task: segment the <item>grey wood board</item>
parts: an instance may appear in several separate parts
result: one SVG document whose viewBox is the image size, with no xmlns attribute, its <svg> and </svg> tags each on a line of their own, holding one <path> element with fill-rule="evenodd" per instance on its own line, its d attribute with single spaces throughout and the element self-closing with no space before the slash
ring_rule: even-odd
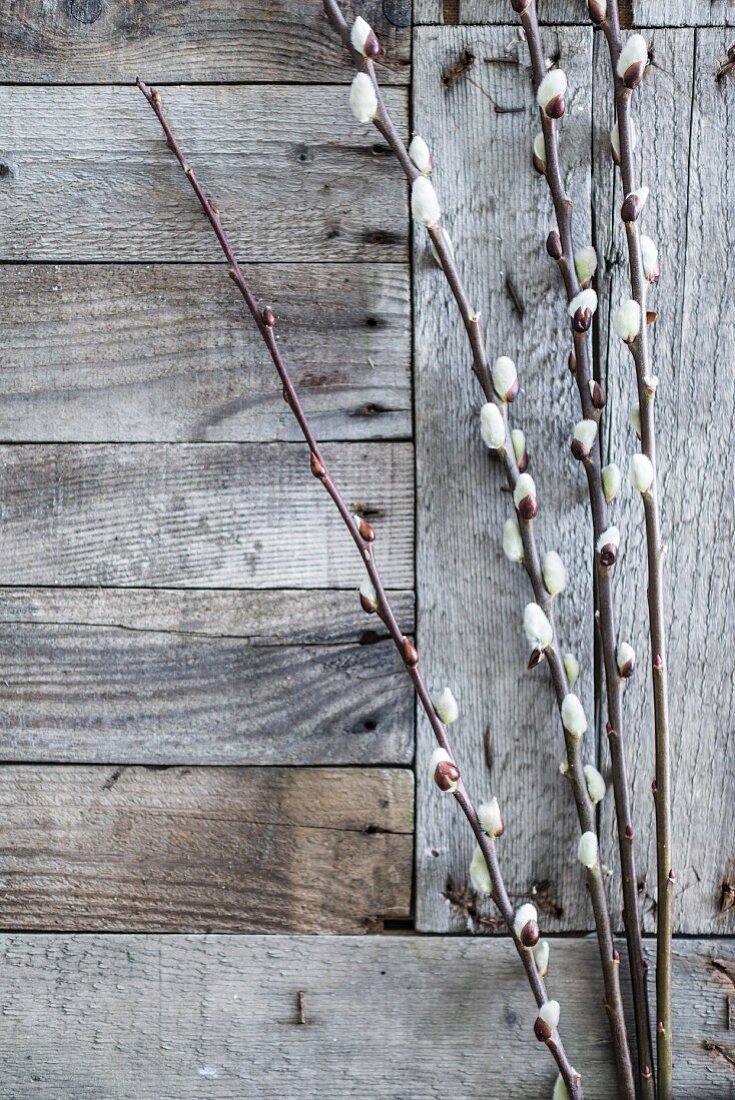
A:
<svg viewBox="0 0 735 1100">
<path fill-rule="evenodd" d="M 623 28 L 731 26 L 735 24 L 735 14 L 731 0 L 620 0 L 618 7 Z M 508 0 L 414 0 L 414 24 L 440 24 L 517 25 L 517 16 Z M 589 25 L 586 0 L 538 0 L 539 17 L 542 24 L 552 26 L 562 24 Z"/>
<path fill-rule="evenodd" d="M 410 684 L 392 642 L 367 621 L 353 592 L 277 592 L 66 589 L 0 589 L 0 739 L 2 760 L 161 764 L 359 764 L 408 763 L 412 762 L 414 713 Z M 397 593 L 394 601 L 401 624 L 411 632 L 413 611 L 411 594 Z"/>
<path fill-rule="evenodd" d="M 551 1058 L 532 1035 L 533 1008 L 515 953 L 507 940 L 405 937 L 93 935 L 9 935 L 0 937 L 0 970 L 5 1038 L 4 1086 L 12 1096 L 53 1100 L 178 1100 L 282 1097 L 289 1100 L 318 1095 L 326 1100 L 441 1100 L 448 1085 L 465 1096 L 502 1096 L 510 1100 L 551 1097 L 554 1076 Z M 735 1049 L 725 1021 L 735 965 L 732 944 L 706 940 L 675 943 L 674 1008 L 680 1045 L 674 1073 L 677 1094 L 690 1100 L 733 1100 L 735 1083 L 728 1061 Z M 550 987 L 562 1004 L 562 1029 L 571 1058 L 583 1076 L 586 1100 L 614 1100 L 614 1076 L 602 1007 L 595 984 L 595 947 L 588 941 L 556 939 L 552 942 Z"/>
<path fill-rule="evenodd" d="M 237 768 L 159 768 L 44 765 L 6 765 L 0 769 L 0 808 L 4 825 L 0 857 L 0 928 L 33 930 L 330 932 L 355 934 L 382 926 L 382 918 L 407 918 L 411 903 L 413 776 L 407 769 Z"/>
<path fill-rule="evenodd" d="M 349 107 L 346 86 L 209 85 L 168 88 L 164 103 L 174 130 L 208 194 L 215 198 L 241 261 L 403 261 L 407 250 L 406 186 L 396 164 L 379 152 L 383 146 L 372 127 L 356 122 Z M 125 87 L 15 87 L 0 87 L 0 154 L 4 167 L 0 180 L 0 260 L 133 261 L 222 259 L 220 248 L 184 175 L 166 145 L 159 123 L 137 89 Z M 407 129 L 406 91 L 388 88 L 387 99 L 403 132 Z"/>
<path fill-rule="evenodd" d="M 306 4 L 291 0 L 265 4 L 256 0 L 234 5 L 224 0 L 202 0 L 194 7 L 157 0 L 132 8 L 123 0 L 79 0 L 38 3 L 33 0 L 0 4 L 0 80 L 35 83 L 132 83 L 138 73 L 149 81 L 185 82 L 228 81 L 314 82 L 346 79 L 346 56 L 340 41 L 327 23 L 318 0 Z M 360 0 L 342 6 L 349 21 L 358 13 L 367 18 L 379 33 L 384 52 L 383 80 L 404 83 L 409 82 L 411 0 Z"/>
<path fill-rule="evenodd" d="M 19 442 L 234 441 L 298 440 L 301 436 L 261 339 L 223 265 L 201 264 L 113 265 L 10 265 L 0 267 L 0 294 L 5 304 L 2 324 L 4 372 L 0 404 L 0 439 Z M 245 268 L 259 301 L 275 309 L 281 347 L 319 440 L 409 437 L 411 432 L 409 267 L 395 264 L 267 264 Z"/>
<path fill-rule="evenodd" d="M 442 276 L 431 260 L 424 235 L 417 234 L 415 254 L 418 638 L 435 686 L 452 685 L 462 714 L 451 731 L 468 785 L 477 798 L 498 795 L 509 834 L 500 856 L 513 898 L 535 896 L 548 927 L 557 930 L 588 928 L 591 918 L 575 852 L 579 832 L 571 797 L 558 768 L 564 750 L 560 723 L 545 665 L 526 671 L 529 652 L 522 628 L 523 607 L 533 598 L 525 572 L 505 559 L 501 547 L 502 526 L 514 507 L 478 434 L 481 394 L 471 373 L 465 338 Z M 509 53 L 520 65 L 477 65 L 446 89 L 440 73 L 468 47 L 478 57 L 505 56 L 509 41 L 506 28 L 420 28 L 415 34 L 414 119 L 436 156 L 435 182 L 473 305 L 484 317 L 490 359 L 505 353 L 518 362 L 522 391 L 511 410 L 512 425 L 524 428 L 541 504 L 537 530 L 541 549 L 561 552 L 571 576 L 570 588 L 559 598 L 558 613 L 562 645 L 577 654 L 582 670 L 578 690 L 590 716 L 593 712 L 592 605 L 586 483 L 568 448 L 579 405 L 566 365 L 570 342 L 558 273 L 545 254 L 544 241 L 554 221 L 545 184 L 531 169 L 531 144 L 538 125 L 524 46 L 515 41 Z M 482 926 L 493 910 L 478 903 L 469 886 L 470 837 L 453 806 L 439 796 L 424 774 L 433 742 L 425 722 L 418 721 L 417 918 L 419 928 L 439 932 Z M 592 67 L 592 31 L 566 28 L 553 36 L 565 68 L 576 75 L 562 134 L 569 189 L 582 197 L 581 211 L 589 210 L 590 176 L 589 137 Z M 486 729 L 494 741 L 494 763 L 489 774 L 482 746 Z M 512 280 L 526 312 L 517 317 L 505 281 Z M 577 246 L 589 243 L 589 229 L 580 221 Z M 496 113 L 488 96 L 503 107 L 519 108 L 519 113 Z M 595 760 L 594 734 L 590 730 L 586 759 Z"/>
<path fill-rule="evenodd" d="M 79 444 L 0 446 L 2 524 L 0 528 L 0 585 L 289 588 L 337 588 L 358 586 L 365 571 L 353 542 L 328 495 L 310 474 L 308 451 L 304 444 Z M 387 586 L 405 589 L 413 587 L 413 450 L 408 443 L 327 444 L 323 453 L 348 502 L 373 520 L 378 533 L 377 551 Z"/>
<path fill-rule="evenodd" d="M 656 240 L 661 255 L 662 279 L 649 300 L 658 317 L 652 328 L 653 371 L 659 380 L 656 399 L 667 595 L 668 655 L 673 751 L 675 922 L 681 932 L 722 934 L 735 931 L 735 910 L 729 904 L 729 888 L 735 886 L 735 840 L 730 809 L 735 801 L 733 643 L 732 633 L 733 591 L 727 568 L 733 531 L 732 472 L 720 459 L 732 453 L 735 437 L 732 417 L 735 279 L 731 261 L 735 240 L 732 211 L 735 206 L 735 86 L 712 75 L 729 41 L 727 31 L 655 31 L 651 40 L 656 63 L 635 99 L 642 181 L 652 189 L 642 216 L 642 229 Z M 616 506 L 615 517 L 623 533 L 625 553 L 615 577 L 621 636 L 630 640 L 639 654 L 639 670 L 626 690 L 639 868 L 647 927 L 655 925 L 655 862 L 654 821 L 650 784 L 653 774 L 650 645 L 647 634 L 645 535 L 641 502 L 629 487 Z M 616 337 L 609 338 L 604 316 L 600 341 L 606 349 L 610 417 L 608 445 L 612 458 L 625 467 L 638 445 L 629 419 L 636 400 L 632 362 Z M 598 218 L 599 248 L 606 257 L 605 292 L 613 308 L 629 294 L 627 255 L 619 221 Z M 619 182 L 613 196 L 605 134 L 612 113 L 602 97 L 608 75 L 601 63 L 598 101 L 604 118 L 596 148 L 596 188 L 601 209 L 620 208 Z M 605 807 L 604 823 L 611 825 L 611 807 Z"/>
</svg>

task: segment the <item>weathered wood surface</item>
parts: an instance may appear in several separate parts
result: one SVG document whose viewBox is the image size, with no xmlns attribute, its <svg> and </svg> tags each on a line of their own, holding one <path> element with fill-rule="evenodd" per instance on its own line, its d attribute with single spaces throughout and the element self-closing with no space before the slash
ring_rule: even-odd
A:
<svg viewBox="0 0 735 1100">
<path fill-rule="evenodd" d="M 299 430 L 283 398 L 273 366 L 222 265 L 106 265 L 9 265 L 0 267 L 0 296 L 4 302 L 3 321 L 4 370 L 0 399 L 0 438 L 6 441 L 264 441 L 300 439 Z M 408 267 L 394 264 L 255 265 L 248 272 L 258 299 L 276 310 L 281 345 L 319 440 L 409 437 L 412 431 Z"/>
<path fill-rule="evenodd" d="M 147 768 L 8 765 L 0 769 L 0 812 L 4 826 L 0 854 L 0 927 L 4 929 L 59 930 L 322 932 L 353 933 L 379 930 L 383 918 L 407 918 L 411 908 L 413 777 L 409 770 L 292 768 Z"/>
<path fill-rule="evenodd" d="M 139 72 L 147 81 L 191 82 L 308 82 L 345 80 L 345 54 L 323 15 L 320 0 L 278 0 L 277 4 L 251 0 L 235 5 L 224 0 L 201 0 L 194 6 L 157 0 L 133 7 L 121 0 L 4 0 L 0 6 L 0 81 L 39 83 L 131 83 Z M 379 32 L 384 51 L 383 80 L 407 83 L 409 79 L 411 0 L 369 0 L 343 6 L 347 19 L 361 13 Z"/>
<path fill-rule="evenodd" d="M 735 26 L 735 8 L 730 0 L 631 0 L 623 0 L 618 4 L 623 28 Z M 518 18 L 509 0 L 414 0 L 414 24 L 468 24 L 517 26 Z M 539 4 L 539 18 L 543 25 L 572 24 L 589 27 L 586 0 L 542 0 Z"/>
<path fill-rule="evenodd" d="M 354 593 L 59 589 L 0 589 L 0 668 L 2 672 L 0 719 L 0 757 L 5 760 L 162 764 L 345 764 L 410 763 L 413 755 L 414 706 L 409 683 L 392 643 L 368 624 Z M 413 610 L 410 593 L 395 595 L 396 610 L 404 630 L 412 632 Z"/>
<path fill-rule="evenodd" d="M 404 261 L 408 234 L 406 191 L 398 166 L 375 152 L 383 147 L 371 127 L 359 124 L 350 112 L 346 87 L 248 86 L 173 87 L 166 91 L 166 111 L 206 189 L 217 198 L 237 253 L 242 261 Z M 219 260 L 222 254 L 184 175 L 167 149 L 157 120 L 137 89 L 124 87 L 0 87 L 0 148 L 3 166 L 0 176 L 0 260 L 92 261 Z M 407 128 L 405 91 L 388 89 L 388 99 L 401 129 Z"/>
<path fill-rule="evenodd" d="M 729 44 L 728 32 L 705 31 L 656 31 L 651 38 L 656 62 L 636 102 L 643 181 L 652 189 L 642 217 L 643 229 L 659 243 L 662 278 L 650 301 L 658 316 L 651 331 L 654 369 L 659 381 L 656 398 L 662 489 L 663 534 L 667 549 L 670 696 L 673 742 L 674 857 L 677 880 L 675 923 L 682 932 L 701 934 L 735 932 L 735 914 L 727 888 L 735 886 L 733 727 L 735 708 L 732 634 L 733 594 L 727 566 L 733 529 L 732 471 L 726 458 L 735 448 L 732 407 L 735 336 L 735 280 L 731 259 L 735 245 L 735 87 L 726 81 L 717 83 L 713 75 Z M 648 926 L 654 927 L 655 885 L 654 817 L 650 791 L 653 763 L 649 668 L 650 647 L 645 628 L 645 533 L 640 499 L 628 488 L 616 506 L 615 515 L 624 536 L 625 555 L 615 577 L 621 636 L 631 640 L 640 656 L 639 671 L 626 690 L 639 864 Z M 625 466 L 637 447 L 629 413 L 636 400 L 632 362 L 616 337 L 609 338 L 603 326 L 610 413 L 608 445 L 612 458 Z M 629 294 L 624 236 L 616 219 L 613 237 L 608 219 L 598 217 L 599 249 L 607 259 L 604 291 L 614 306 Z M 597 148 L 597 193 L 602 210 L 621 203 L 619 188 L 612 194 L 603 124 Z M 602 83 L 595 99 L 608 120 Z"/>
<path fill-rule="evenodd" d="M 581 873 L 573 857 L 579 832 L 571 797 L 557 766 L 564 752 L 561 728 L 545 666 L 527 672 L 528 649 L 522 626 L 523 606 L 533 598 L 525 572 L 505 559 L 501 547 L 502 527 L 513 506 L 478 434 L 481 394 L 471 373 L 466 341 L 443 279 L 430 258 L 424 234 L 416 234 L 416 381 L 418 637 L 434 686 L 450 683 L 458 698 L 462 717 L 451 732 L 470 788 L 479 798 L 493 792 L 502 803 L 508 834 L 500 853 L 511 894 L 519 899 L 536 890 L 547 928 L 586 929 L 590 919 Z M 543 249 L 553 218 L 544 184 L 531 169 L 531 142 L 538 127 L 524 48 L 510 47 L 521 65 L 477 65 L 446 90 L 440 72 L 468 47 L 479 58 L 505 55 L 509 40 L 507 28 L 426 28 L 416 32 L 414 63 L 414 121 L 436 155 L 435 181 L 472 303 L 484 316 L 490 358 L 507 353 L 517 362 L 523 388 L 510 417 L 527 432 L 531 472 L 537 480 L 541 511 L 537 526 L 541 549 L 558 549 L 570 570 L 571 586 L 559 599 L 559 621 L 564 647 L 576 653 L 583 669 L 578 691 L 592 715 L 592 604 L 585 482 L 568 449 L 579 402 L 566 369 L 569 339 L 557 273 Z M 423 930 L 446 931 L 477 926 L 476 901 L 467 882 L 472 843 L 454 805 L 438 796 L 424 779 L 433 740 L 425 722 L 418 722 L 417 921 Z M 564 67 L 576 75 L 563 136 L 571 192 L 589 197 L 589 119 L 592 71 L 592 31 L 572 28 L 552 37 Z M 489 773 L 483 754 L 483 734 L 488 730 L 493 740 L 493 767 Z M 506 280 L 511 280 L 526 312 L 522 320 L 515 311 Z M 488 96 L 504 107 L 520 108 L 519 113 L 495 113 Z M 591 732 L 587 757 L 595 759 L 594 736 Z M 482 905 L 480 921 L 493 909 Z"/>
<path fill-rule="evenodd" d="M 505 940 L 396 937 L 377 939 L 294 936 L 26 936 L 13 934 L 0 937 L 0 979 L 6 1049 L 3 1061 L 4 1086 L 9 1095 L 52 1100 L 96 1100 L 103 1096 L 144 1100 L 278 1096 L 290 1100 L 319 1095 L 327 1100 L 358 1096 L 365 1100 L 438 1100 L 446 1095 L 448 1080 L 455 1092 L 471 1097 L 502 1095 L 509 1100 L 550 1097 L 555 1076 L 548 1054 L 532 1037 L 533 1010 L 512 946 Z M 677 1095 L 690 1100 L 733 1100 L 735 1079 L 727 1060 L 735 1051 L 726 1021 L 735 963 L 732 946 L 712 940 L 676 943 L 674 1003 L 680 1046 L 675 1068 Z M 552 942 L 552 987 L 562 1004 L 562 1024 L 569 1053 L 583 1076 L 586 1100 L 614 1100 L 614 1078 L 600 999 L 579 980 L 595 970 L 595 947 L 588 941 L 561 939 Z"/>
<path fill-rule="evenodd" d="M 359 585 L 365 573 L 358 552 L 328 496 L 310 474 L 307 448 L 295 444 L 242 444 L 36 445 L 0 447 L 0 508 L 0 585 L 62 585 L 339 588 Z M 323 451 L 349 502 L 374 520 L 380 529 L 378 552 L 385 565 L 383 578 L 390 587 L 407 589 L 413 586 L 413 457 L 411 444 L 396 443 L 330 444 Z"/>
</svg>

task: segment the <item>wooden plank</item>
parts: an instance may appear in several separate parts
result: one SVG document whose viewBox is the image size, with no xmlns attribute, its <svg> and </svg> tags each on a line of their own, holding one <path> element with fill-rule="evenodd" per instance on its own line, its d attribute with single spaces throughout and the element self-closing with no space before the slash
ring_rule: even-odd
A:
<svg viewBox="0 0 735 1100">
<path fill-rule="evenodd" d="M 621 20 L 624 28 L 735 26 L 735 12 L 729 0 L 638 0 L 624 0 L 619 5 Z M 517 17 L 508 0 L 414 0 L 414 24 L 468 24 L 517 26 Z M 586 27 L 589 23 L 584 0 L 545 0 L 539 6 L 539 18 L 542 25 L 570 24 Z"/>
<path fill-rule="evenodd" d="M 0 447 L 2 523 L 0 527 L 0 585 L 97 585 L 124 586 L 345 588 L 360 584 L 364 574 L 360 558 L 329 497 L 309 473 L 308 452 L 303 444 L 33 445 Z M 349 502 L 375 520 L 385 581 L 391 587 L 410 589 L 413 584 L 413 447 L 402 443 L 329 444 L 324 452 Z"/>
<path fill-rule="evenodd" d="M 632 0 L 633 14 L 633 25 L 642 27 L 655 26 L 663 28 L 692 27 L 719 27 L 735 25 L 735 10 L 729 0 L 664 0 Z"/>
<path fill-rule="evenodd" d="M 5 760 L 162 764 L 349 764 L 410 763 L 413 756 L 413 697 L 403 667 L 388 637 L 369 628 L 353 593 L 172 591 L 75 589 L 0 589 L 0 664 L 2 668 L 1 757 Z M 412 598 L 398 593 L 395 606 L 405 630 L 412 630 Z"/>
<path fill-rule="evenodd" d="M 548 928 L 587 928 L 591 919 L 575 852 L 578 829 L 572 801 L 558 768 L 563 751 L 560 723 L 544 665 L 529 674 L 521 614 L 532 593 L 524 572 L 504 559 L 501 547 L 502 528 L 513 507 L 478 435 L 481 394 L 470 371 L 468 350 L 442 277 L 431 261 L 424 235 L 415 235 L 418 635 L 435 687 L 450 683 L 459 698 L 461 717 L 452 732 L 469 786 L 478 798 L 494 792 L 502 804 L 511 842 L 502 859 L 511 895 L 522 898 L 535 891 Z M 416 33 L 414 121 L 436 155 L 436 185 L 473 304 L 484 316 L 491 358 L 508 353 L 518 364 L 523 391 L 512 409 L 512 423 L 525 429 L 541 507 L 537 530 L 542 551 L 555 548 L 563 555 L 573 580 L 558 604 L 563 645 L 577 654 L 582 670 L 579 692 L 592 715 L 592 618 L 587 489 L 568 447 L 579 406 L 567 369 L 569 338 L 561 287 L 543 246 L 553 220 L 548 192 L 530 167 L 531 144 L 538 125 L 523 46 L 520 65 L 478 66 L 446 91 L 438 74 L 467 47 L 478 57 L 505 55 L 509 36 L 504 28 L 421 29 Z M 478 911 L 467 881 L 471 842 L 453 807 L 423 781 L 433 740 L 425 723 L 418 724 L 417 920 L 423 930 L 446 931 L 477 926 Z M 555 35 L 563 67 L 576 76 L 562 136 L 568 189 L 580 202 L 579 245 L 584 244 L 584 212 L 589 210 L 590 178 L 591 30 L 574 29 Z M 483 734 L 488 729 L 494 742 L 494 764 L 489 775 L 483 752 Z M 522 320 L 516 313 L 505 280 L 511 279 L 526 312 Z M 520 108 L 519 113 L 494 113 L 488 95 L 504 107 Z M 594 737 L 590 734 L 588 758 L 594 760 Z"/>
<path fill-rule="evenodd" d="M 284 402 L 273 367 L 239 297 L 219 265 L 109 265 L 70 265 L 11 265 L 0 267 L 0 295 L 5 304 L 2 329 L 5 365 L 0 403 L 0 438 L 7 441 L 267 441 L 300 439 L 299 429 Z M 281 346 L 320 440 L 407 437 L 411 435 L 410 331 L 409 279 L 407 266 L 390 264 L 254 265 L 248 273 L 258 297 L 277 311 Z"/>
<path fill-rule="evenodd" d="M 236 86 L 174 87 L 166 92 L 166 106 L 172 123 L 206 187 L 218 198 L 236 251 L 247 261 L 405 260 L 407 244 L 406 187 L 397 165 L 374 150 L 383 148 L 372 127 L 358 124 L 350 112 L 346 87 Z M 167 150 L 158 123 L 137 89 L 125 87 L 0 87 L 0 148 L 4 151 L 0 178 L 0 259 L 85 261 L 221 260 L 221 253 L 184 176 Z M 388 89 L 388 101 L 402 130 L 407 130 L 405 91 Z"/>
<path fill-rule="evenodd" d="M 7 1048 L 2 1066 L 7 1094 L 50 1100 L 132 1096 L 144 1100 L 279 1096 L 287 1100 L 321 1097 L 330 1100 L 359 1095 L 364 1100 L 421 1100 L 442 1095 L 438 1081 L 449 1081 L 466 1096 L 499 1095 L 514 1100 L 551 1096 L 554 1075 L 547 1052 L 532 1038 L 532 1004 L 508 940 L 399 937 L 6 935 L 0 939 L 3 1017 Z M 735 1049 L 725 1023 L 735 961 L 732 945 L 713 941 L 678 942 L 675 948 L 674 1003 L 679 1049 L 675 1067 L 677 1095 L 693 1100 L 731 1100 L 735 1095 L 730 1057 Z M 562 1025 L 571 1057 L 583 1075 L 586 1100 L 613 1100 L 614 1076 L 603 1012 L 593 979 L 597 963 L 594 945 L 587 941 L 559 939 L 552 943 L 552 990 L 562 1003 Z M 298 991 L 302 991 L 303 1024 L 299 1016 Z"/>
<path fill-rule="evenodd" d="M 4 886 L 0 896 L 0 928 L 7 929 L 166 931 L 297 931 L 357 933 L 380 926 L 383 917 L 406 918 L 410 910 L 411 888 L 413 781 L 411 771 L 379 769 L 199 768 L 162 769 L 25 765 L 8 765 L 0 769 L 0 804 L 4 825 L 0 856 Z"/>
<path fill-rule="evenodd" d="M 138 71 L 148 82 L 267 81 L 280 82 L 335 81 L 348 79 L 345 56 L 318 3 L 305 5 L 293 0 L 280 0 L 276 5 L 249 0 L 234 6 L 224 0 L 201 0 L 194 7 L 152 0 L 134 10 L 122 0 L 70 0 L 54 0 L 41 4 L 31 0 L 0 4 L 0 80 L 25 83 L 129 83 Z M 367 1 L 343 5 L 349 19 L 359 12 L 370 21 L 382 38 L 385 63 L 382 74 L 386 81 L 409 83 L 411 0 Z"/>
<path fill-rule="evenodd" d="M 732 728 L 727 718 L 735 708 L 732 671 L 735 653 L 729 623 L 732 616 L 732 589 L 726 568 L 733 527 L 733 499 L 715 474 L 721 457 L 732 453 L 735 437 L 732 419 L 732 364 L 735 333 L 732 305 L 735 283 L 731 261 L 735 240 L 731 214 L 735 198 L 735 87 L 715 81 L 713 73 L 728 44 L 728 33 L 707 31 L 695 32 L 656 31 L 651 39 L 657 63 L 636 99 L 643 179 L 652 192 L 643 214 L 643 229 L 657 240 L 663 269 L 660 284 L 651 295 L 651 308 L 659 313 L 652 331 L 653 364 L 660 381 L 656 397 L 664 538 L 668 547 L 667 568 L 670 699 L 673 739 L 674 866 L 677 878 L 674 921 L 681 932 L 698 934 L 735 932 L 735 909 L 730 904 L 729 885 L 735 886 L 735 857 L 730 808 L 735 801 L 735 774 L 732 767 Z M 616 578 L 621 637 L 629 638 L 640 655 L 640 670 L 626 690 L 639 862 L 647 924 L 654 926 L 655 884 L 654 824 L 649 785 L 653 772 L 652 725 L 645 606 L 645 538 L 641 503 L 629 489 L 618 502 L 615 517 L 624 535 L 625 556 Z M 636 402 L 632 364 L 614 336 L 608 349 L 611 455 L 625 466 L 637 443 L 628 415 Z M 611 238 L 607 219 L 598 218 L 601 251 L 608 257 L 605 291 L 614 305 L 628 295 L 627 257 L 618 222 Z M 607 151 L 600 144 L 596 185 L 602 209 L 609 209 L 611 197 Z M 604 118 L 611 117 L 602 100 L 608 76 L 602 68 L 594 94 Z"/>
</svg>

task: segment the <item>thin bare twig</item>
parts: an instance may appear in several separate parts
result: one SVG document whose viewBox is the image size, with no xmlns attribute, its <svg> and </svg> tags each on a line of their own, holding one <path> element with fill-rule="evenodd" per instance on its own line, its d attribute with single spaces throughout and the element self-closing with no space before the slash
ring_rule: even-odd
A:
<svg viewBox="0 0 735 1100">
<path fill-rule="evenodd" d="M 158 118 L 169 147 L 181 166 L 218 240 L 229 265 L 229 274 L 242 296 L 271 357 L 283 388 L 284 396 L 300 428 L 309 450 L 311 471 L 330 496 L 359 552 L 375 592 L 375 611 L 386 627 L 399 653 L 439 745 L 455 760 L 445 727 L 431 700 L 419 667 L 419 655 L 414 645 L 401 631 L 381 579 L 374 548 L 375 534 L 370 524 L 354 516 L 329 471 L 282 357 L 275 334 L 275 316 L 270 309 L 261 311 L 239 264 L 223 226 L 219 208 L 205 193 L 176 139 L 163 111 L 160 93 L 138 78 L 137 84 Z M 470 825 L 486 863 L 492 885 L 492 897 L 511 935 L 525 970 L 538 1009 L 549 1001 L 544 981 L 537 967 L 531 944 L 524 944 L 521 937 L 526 930 L 515 930 L 515 913 L 507 893 L 498 862 L 494 837 L 487 833 L 458 773 L 452 793 Z M 581 1078 L 570 1064 L 557 1030 L 553 1027 L 546 1036 L 536 1032 L 549 1049 L 573 1100 L 582 1100 Z M 539 939 L 536 926 L 533 931 L 534 943 Z"/>
</svg>

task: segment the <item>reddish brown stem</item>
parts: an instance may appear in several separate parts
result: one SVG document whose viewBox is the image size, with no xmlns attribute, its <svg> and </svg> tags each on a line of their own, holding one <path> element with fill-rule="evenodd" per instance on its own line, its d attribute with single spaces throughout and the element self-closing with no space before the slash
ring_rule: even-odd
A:
<svg viewBox="0 0 735 1100">
<path fill-rule="evenodd" d="M 275 318 L 271 310 L 261 311 L 239 264 L 222 223 L 219 207 L 207 196 L 182 151 L 163 111 L 160 93 L 139 79 L 136 83 L 158 118 L 169 147 L 184 171 L 229 263 L 229 274 L 240 292 L 268 350 L 283 388 L 284 396 L 300 428 L 310 453 L 311 470 L 330 496 L 359 552 L 376 593 L 377 613 L 385 625 L 399 653 L 439 745 L 455 759 L 444 724 L 439 719 L 418 666 L 418 654 L 413 645 L 401 631 L 382 582 L 374 551 L 374 533 L 371 527 L 356 520 L 328 469 L 281 354 L 275 335 Z M 462 781 L 453 795 L 467 819 L 486 860 L 493 888 L 493 899 L 511 935 L 523 965 L 537 1006 L 543 1005 L 548 999 L 545 984 L 537 969 L 532 950 L 522 944 L 514 928 L 514 914 L 498 863 L 494 839 L 485 832 L 464 785 Z M 583 1100 L 580 1076 L 570 1064 L 559 1035 L 556 1031 L 547 1044 L 573 1100 Z"/>
</svg>

